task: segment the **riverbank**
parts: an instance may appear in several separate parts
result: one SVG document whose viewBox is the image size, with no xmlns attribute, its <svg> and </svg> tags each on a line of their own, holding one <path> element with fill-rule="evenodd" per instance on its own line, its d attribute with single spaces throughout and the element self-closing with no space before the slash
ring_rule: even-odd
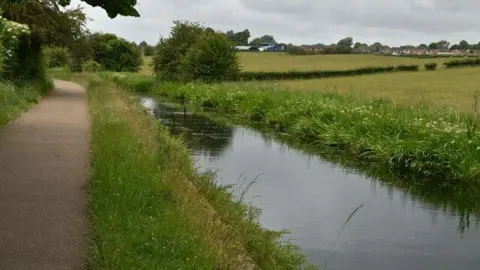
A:
<svg viewBox="0 0 480 270">
<path fill-rule="evenodd" d="M 289 134 L 306 143 L 327 147 L 354 156 L 358 162 L 381 166 L 405 178 L 420 184 L 434 183 L 444 187 L 465 187 L 477 189 L 480 175 L 480 162 L 476 157 L 480 152 L 480 138 L 478 134 L 476 121 L 477 101 L 473 100 L 475 112 L 471 115 L 465 115 L 448 108 L 440 109 L 432 107 L 425 103 L 408 106 L 398 106 L 387 100 L 366 100 L 353 96 L 344 96 L 333 93 L 306 93 L 279 91 L 264 86 L 252 85 L 218 84 L 214 85 L 162 83 L 152 88 L 153 94 L 185 99 L 189 102 L 215 111 L 233 115 L 254 123 L 261 123 L 276 131 Z M 130 75 L 110 73 L 105 75 L 124 87 L 129 87 L 136 75 Z"/>
<path fill-rule="evenodd" d="M 59 73 L 57 77 L 73 79 L 87 87 L 92 118 L 92 159 L 91 192 L 92 218 L 95 234 L 92 243 L 92 259 L 94 268 L 124 268 L 139 267 L 147 269 L 212 269 L 216 267 L 223 269 L 296 269 L 306 264 L 305 259 L 294 246 L 281 242 L 281 233 L 264 230 L 258 223 L 258 210 L 235 200 L 227 188 L 218 187 L 213 184 L 212 176 L 200 174 L 194 169 L 193 164 L 182 142 L 171 137 L 166 130 L 147 114 L 141 106 L 124 91 L 94 75 Z"/>
<path fill-rule="evenodd" d="M 0 82 L 0 128 L 26 111 L 32 103 L 37 103 L 53 86 L 52 80 L 42 81 L 39 80 L 35 81 L 29 81 L 21 85 L 6 81 Z"/>
</svg>

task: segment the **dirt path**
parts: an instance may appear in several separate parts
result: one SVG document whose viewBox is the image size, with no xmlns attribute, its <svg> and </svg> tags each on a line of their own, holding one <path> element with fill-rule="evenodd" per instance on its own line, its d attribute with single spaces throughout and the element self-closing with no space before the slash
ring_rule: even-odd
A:
<svg viewBox="0 0 480 270">
<path fill-rule="evenodd" d="M 0 269 L 86 269 L 87 250 L 88 214 L 85 188 L 89 161 L 89 128 L 87 99 L 85 91 L 78 85 L 62 81 L 55 81 L 56 88 L 50 95 L 19 118 L 7 125 L 0 133 Z"/>
</svg>

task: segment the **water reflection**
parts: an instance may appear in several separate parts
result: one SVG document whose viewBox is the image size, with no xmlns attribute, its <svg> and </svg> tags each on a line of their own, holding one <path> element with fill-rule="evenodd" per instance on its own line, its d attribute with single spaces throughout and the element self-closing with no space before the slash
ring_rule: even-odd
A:
<svg viewBox="0 0 480 270">
<path fill-rule="evenodd" d="M 327 269 L 478 269 L 480 246 L 480 237 L 478 209 L 478 200 L 468 194 L 463 196 L 442 190 L 424 190 L 403 186 L 401 182 L 383 182 L 326 160 L 308 151 L 302 151 L 275 137 L 246 128 L 225 126 L 198 115 L 183 115 L 171 106 L 158 105 L 153 102 L 152 113 L 172 129 L 172 134 L 182 134 L 201 168 L 219 170 L 216 181 L 220 184 L 245 185 L 240 175 L 250 180 L 260 175 L 243 199 L 262 208 L 261 222 L 264 227 L 277 230 L 286 229 L 293 232 L 285 237 L 301 247 L 311 261 L 322 267 L 328 258 Z M 355 208 L 361 204 L 365 205 L 354 214 L 339 236 L 342 226 Z M 241 195 L 241 189 L 237 189 L 237 195 Z"/>
</svg>

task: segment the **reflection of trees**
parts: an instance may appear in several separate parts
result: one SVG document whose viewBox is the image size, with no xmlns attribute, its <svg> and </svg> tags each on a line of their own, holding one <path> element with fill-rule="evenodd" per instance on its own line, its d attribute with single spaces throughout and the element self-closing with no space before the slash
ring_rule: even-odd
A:
<svg viewBox="0 0 480 270">
<path fill-rule="evenodd" d="M 157 104 L 154 114 L 157 119 L 162 119 L 165 126 L 169 127 L 170 131 L 173 135 L 181 135 L 188 147 L 194 151 L 203 152 L 207 155 L 214 157 L 219 156 L 231 143 L 233 135 L 233 128 L 229 126 L 218 123 L 204 116 L 196 114 L 184 114 L 182 109 L 177 108 L 163 104 Z"/>
</svg>

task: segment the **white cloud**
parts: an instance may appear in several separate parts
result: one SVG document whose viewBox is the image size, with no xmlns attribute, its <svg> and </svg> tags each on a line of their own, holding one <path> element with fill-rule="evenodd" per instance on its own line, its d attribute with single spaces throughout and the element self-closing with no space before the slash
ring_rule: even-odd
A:
<svg viewBox="0 0 480 270">
<path fill-rule="evenodd" d="M 161 2 L 153 0 L 139 0 L 138 8 L 141 18 L 131 18 L 119 17 L 110 20 L 102 9 L 83 5 L 88 16 L 95 21 L 89 22 L 89 28 L 95 31 L 110 32 L 137 42 L 144 40 L 154 45 L 161 34 L 167 36 L 174 20 L 184 20 L 197 21 L 216 29 L 238 31 L 248 28 L 253 36 L 272 34 L 278 41 L 297 44 L 308 43 L 333 43 L 346 36 L 352 36 L 355 41 L 371 43 L 378 41 L 392 45 L 425 43 L 445 39 L 453 43 L 465 39 L 471 43 L 478 43 L 480 39 L 480 2 L 473 0 L 407 0 L 401 1 L 367 0 L 360 1 L 352 0 L 274 0 L 166 0 Z M 75 0 L 73 4 L 78 4 L 80 0 Z"/>
</svg>

